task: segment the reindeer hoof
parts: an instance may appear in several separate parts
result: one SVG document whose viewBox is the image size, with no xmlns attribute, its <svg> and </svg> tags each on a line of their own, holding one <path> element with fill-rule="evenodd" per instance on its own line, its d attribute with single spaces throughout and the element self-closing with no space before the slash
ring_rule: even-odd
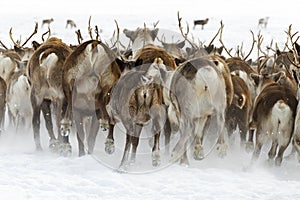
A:
<svg viewBox="0 0 300 200">
<path fill-rule="evenodd" d="M 41 146 L 41 145 L 37 146 L 36 147 L 36 151 L 38 151 L 38 152 L 43 150 Z"/>
<path fill-rule="evenodd" d="M 72 154 L 72 148 L 70 144 L 68 143 L 62 143 L 59 148 L 59 154 L 62 156 L 66 157 L 70 157 Z"/>
<path fill-rule="evenodd" d="M 275 165 L 279 167 L 280 165 L 281 167 L 282 159 L 283 158 L 278 157 L 276 157 L 275 161 Z"/>
<path fill-rule="evenodd" d="M 115 140 L 110 139 L 106 139 L 105 146 L 105 152 L 108 154 L 113 154 L 115 150 L 114 141 Z"/>
<path fill-rule="evenodd" d="M 246 142 L 245 145 L 245 149 L 247 153 L 249 153 L 253 152 L 254 148 L 254 146 L 253 142 Z"/>
<path fill-rule="evenodd" d="M 50 139 L 49 144 L 49 146 L 50 152 L 55 153 L 57 153 L 59 151 L 60 145 L 60 141 L 56 139 Z"/>
<path fill-rule="evenodd" d="M 158 167 L 160 164 L 161 163 L 159 151 L 156 151 L 152 153 L 152 166 L 154 167 Z"/>
<path fill-rule="evenodd" d="M 218 155 L 220 158 L 224 158 L 227 154 L 227 150 L 228 146 L 225 144 L 218 144 L 217 147 Z"/>
<path fill-rule="evenodd" d="M 195 160 L 200 160 L 204 159 L 203 147 L 200 145 L 195 145 L 193 156 Z"/>
</svg>

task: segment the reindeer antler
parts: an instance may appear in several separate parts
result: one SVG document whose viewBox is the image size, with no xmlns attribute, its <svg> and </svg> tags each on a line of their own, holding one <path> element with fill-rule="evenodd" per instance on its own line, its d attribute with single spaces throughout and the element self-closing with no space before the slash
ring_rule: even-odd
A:
<svg viewBox="0 0 300 200">
<path fill-rule="evenodd" d="M 293 34 L 292 33 L 292 24 L 291 24 L 288 29 L 288 31 L 285 31 L 288 36 L 288 38 L 290 41 L 293 48 L 292 49 L 292 50 L 288 47 L 287 42 L 288 44 L 288 40 L 285 45 L 285 46 L 293 52 L 294 58 L 296 63 L 294 64 L 299 65 L 299 59 L 297 54 L 297 50 L 295 44 L 298 40 L 300 36 L 297 37 L 295 41 L 293 41 L 294 37 L 299 33 L 297 32 Z"/>
<path fill-rule="evenodd" d="M 20 45 L 18 41 L 16 43 L 12 36 L 12 28 L 11 26 L 9 33 L 10 38 L 14 45 L 19 47 Z"/>
<path fill-rule="evenodd" d="M 220 28 L 220 36 L 219 41 L 228 55 L 231 57 L 233 57 L 230 53 L 230 51 L 233 49 L 229 50 L 227 49 L 224 44 L 222 40 L 222 36 L 224 25 L 222 21 L 220 23 L 221 27 Z"/>
<path fill-rule="evenodd" d="M 77 36 L 77 40 L 80 45 L 83 39 L 80 29 L 79 29 L 76 31 L 75 32 Z"/>
<path fill-rule="evenodd" d="M 90 15 L 88 22 L 88 32 L 90 36 L 91 39 L 93 40 L 92 30 L 91 25 L 91 17 Z"/>
<path fill-rule="evenodd" d="M 155 23 L 153 23 L 154 30 L 156 28 L 159 22 L 159 20 Z"/>
<path fill-rule="evenodd" d="M 114 38 L 116 34 L 116 39 L 111 48 L 115 47 L 115 46 L 119 41 L 119 34 L 120 30 L 118 24 L 116 20 L 114 20 L 116 25 L 116 32 L 115 30 L 113 34 L 113 38 Z"/>
<path fill-rule="evenodd" d="M 187 37 L 187 36 L 189 32 L 189 26 L 187 22 L 186 25 L 187 23 L 186 33 L 183 33 L 183 28 L 181 22 L 182 19 L 179 14 L 179 10 L 177 13 L 178 23 L 179 28 L 182 36 L 183 36 L 185 40 L 189 42 L 189 43 L 193 48 L 197 49 L 197 46 L 192 43 Z"/>
<path fill-rule="evenodd" d="M 37 32 L 38 30 L 38 24 L 36 21 L 34 31 L 33 32 L 21 46 L 23 47 Z"/>
<path fill-rule="evenodd" d="M 1 46 L 7 50 L 8 49 L 0 39 L 0 42 Z"/>
<path fill-rule="evenodd" d="M 244 60 L 246 60 L 251 54 L 254 48 L 255 42 L 256 42 L 254 34 L 252 30 L 250 31 L 252 35 L 252 45 L 250 50 L 246 57 L 244 57 Z"/>
<path fill-rule="evenodd" d="M 22 45 L 20 45 L 21 41 L 21 38 L 19 41 L 15 41 L 13 38 L 12 33 L 12 26 L 10 29 L 9 34 L 10 38 L 15 46 L 19 47 L 23 47 L 33 36 L 34 35 L 37 33 L 38 29 L 38 24 L 36 21 L 34 30 L 33 32 L 28 38 Z"/>
<path fill-rule="evenodd" d="M 51 34 L 50 26 L 49 28 L 48 26 L 48 31 L 46 31 L 46 32 L 42 34 L 42 41 L 44 42 L 45 41 L 44 37 L 47 33 L 48 34 L 48 38 L 45 40 L 48 40 Z"/>
</svg>

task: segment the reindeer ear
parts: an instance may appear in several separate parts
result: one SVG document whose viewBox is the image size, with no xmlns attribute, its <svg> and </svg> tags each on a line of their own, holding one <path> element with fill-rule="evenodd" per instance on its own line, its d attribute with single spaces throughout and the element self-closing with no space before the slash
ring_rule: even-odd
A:
<svg viewBox="0 0 300 200">
<path fill-rule="evenodd" d="M 32 44 L 33 49 L 36 50 L 41 44 L 35 41 L 33 41 Z"/>
<path fill-rule="evenodd" d="M 160 29 L 156 28 L 155 29 L 151 31 L 151 35 L 153 42 L 157 36 L 159 30 Z"/>
<path fill-rule="evenodd" d="M 260 80 L 260 75 L 258 74 L 250 73 L 250 77 L 254 80 L 255 83 L 258 87 Z"/>
<path fill-rule="evenodd" d="M 123 72 L 125 68 L 125 65 L 123 60 L 121 59 L 123 58 L 119 59 L 121 58 L 116 58 L 115 60 L 118 65 L 121 72 Z"/>
<path fill-rule="evenodd" d="M 15 52 L 20 55 L 23 55 L 25 51 L 21 48 L 15 45 L 14 48 Z"/>
<path fill-rule="evenodd" d="M 220 47 L 216 49 L 219 55 L 221 55 L 223 50 L 223 46 L 221 47 Z"/>
<path fill-rule="evenodd" d="M 127 37 L 132 41 L 134 41 L 136 38 L 136 31 L 131 31 L 127 29 L 124 29 L 123 32 L 126 36 Z"/>
<path fill-rule="evenodd" d="M 143 60 L 140 58 L 139 58 L 135 61 L 135 65 L 136 67 L 142 65 L 143 64 Z"/>
<path fill-rule="evenodd" d="M 185 40 L 181 42 L 176 44 L 177 48 L 178 48 L 182 49 L 185 45 Z"/>
</svg>

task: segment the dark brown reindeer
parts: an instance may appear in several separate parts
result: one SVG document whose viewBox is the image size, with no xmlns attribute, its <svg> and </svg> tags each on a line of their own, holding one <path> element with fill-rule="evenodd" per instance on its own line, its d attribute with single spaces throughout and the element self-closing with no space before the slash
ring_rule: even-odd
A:
<svg viewBox="0 0 300 200">
<path fill-rule="evenodd" d="M 63 104 L 64 96 L 62 85 L 62 68 L 67 56 L 71 53 L 71 49 L 58 38 L 52 37 L 43 43 L 34 53 L 31 57 L 28 63 L 28 75 L 31 85 L 31 101 L 33 112 L 32 122 L 33 128 L 35 145 L 37 150 L 41 150 L 42 148 L 40 140 L 40 113 L 43 113 L 50 140 L 49 148 L 53 151 L 57 151 L 61 148 L 62 153 L 70 153 L 70 146 L 59 146 L 59 142 L 62 138 L 60 132 L 58 135 L 58 140 L 54 133 L 52 121 L 52 113 L 50 107 L 51 104 L 55 104 L 56 112 L 54 113 L 56 118 L 56 124 L 59 129 L 59 125 L 61 117 L 61 112 Z"/>
<path fill-rule="evenodd" d="M 252 77 L 258 86 L 259 94 L 255 101 L 254 106 L 252 120 L 250 124 L 250 129 L 256 129 L 256 142 L 254 151 L 252 157 L 252 163 L 257 160 L 260 154 L 262 146 L 266 143 L 269 138 L 272 142 L 272 146 L 268 154 L 270 162 L 275 158 L 275 163 L 277 166 L 281 165 L 284 153 L 291 140 L 292 135 L 294 128 L 294 122 L 296 114 L 297 101 L 294 90 L 284 84 L 278 82 L 285 77 L 285 73 L 281 71 L 273 74 L 259 75 L 253 74 Z"/>
<path fill-rule="evenodd" d="M 6 95 L 7 87 L 6 83 L 3 78 L 0 77 L 0 135 L 4 130 L 5 115 L 6 107 Z"/>
<path fill-rule="evenodd" d="M 137 70 L 132 70 L 121 76 L 112 92 L 110 101 L 107 108 L 111 118 L 111 122 L 115 123 L 118 122 L 122 122 L 126 130 L 126 142 L 121 163 L 119 169 L 121 171 L 126 171 L 129 162 L 134 162 L 136 158 L 136 153 L 142 128 L 149 123 L 152 123 L 152 127 L 151 131 L 154 138 L 154 144 L 152 150 L 152 165 L 157 167 L 160 163 L 159 142 L 160 132 L 163 126 L 166 115 L 165 113 L 165 109 L 162 103 L 163 99 L 162 94 L 161 79 L 159 78 L 160 70 L 163 66 L 163 60 L 157 57 L 152 64 L 145 64 L 140 67 L 147 69 Z"/>
<path fill-rule="evenodd" d="M 228 133 L 229 137 L 232 135 L 235 130 L 239 127 L 241 142 L 241 146 L 245 145 L 246 141 L 247 133 L 249 129 L 249 122 L 250 112 L 252 108 L 252 102 L 250 90 L 248 86 L 243 79 L 236 75 L 232 75 L 231 78 L 233 84 L 234 92 L 233 98 L 232 102 L 227 109 L 225 121 L 226 121 L 226 126 Z"/>
<path fill-rule="evenodd" d="M 109 121 L 108 114 L 105 107 L 109 101 L 112 88 L 121 75 L 121 71 L 117 62 L 115 54 L 104 44 L 97 40 L 90 40 L 79 45 L 68 57 L 65 62 L 63 69 L 63 88 L 66 99 L 66 110 L 63 118 L 61 121 L 61 133 L 64 137 L 64 142 L 68 143 L 68 139 L 73 119 L 75 122 L 76 126 L 79 151 L 79 156 L 85 155 L 86 151 L 84 146 L 85 136 L 83 119 L 88 116 L 92 117 L 92 123 L 87 140 L 88 148 L 88 153 L 93 153 L 96 138 L 100 125 L 99 120 L 105 121 L 109 126 L 109 133 L 105 145 L 105 151 L 110 154 L 114 152 L 113 134 L 113 125 Z"/>
<path fill-rule="evenodd" d="M 194 20 L 194 30 L 197 25 L 201 25 L 201 29 L 203 30 L 204 29 L 204 25 L 206 25 L 208 23 L 209 19 L 210 18 L 205 18 L 207 19 L 199 20 Z"/>
</svg>

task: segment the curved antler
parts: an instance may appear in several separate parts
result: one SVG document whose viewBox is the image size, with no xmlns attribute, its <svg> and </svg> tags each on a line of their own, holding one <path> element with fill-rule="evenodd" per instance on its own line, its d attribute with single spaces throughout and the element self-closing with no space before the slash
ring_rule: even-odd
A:
<svg viewBox="0 0 300 200">
<path fill-rule="evenodd" d="M 222 40 L 222 36 L 224 25 L 222 21 L 219 23 L 221 24 L 220 31 L 220 36 L 219 41 L 228 55 L 231 57 L 233 57 L 230 53 L 231 49 L 230 52 L 225 46 Z"/>
<path fill-rule="evenodd" d="M 183 28 L 181 24 L 181 21 L 182 19 L 179 14 L 179 10 L 177 13 L 178 20 L 178 24 L 181 34 L 184 38 L 185 40 L 189 42 L 189 43 L 193 48 L 197 49 L 198 47 L 191 42 L 187 37 L 187 36 L 189 32 L 189 27 L 187 22 L 187 32 L 185 33 L 183 33 Z"/>
<path fill-rule="evenodd" d="M 12 32 L 12 26 L 10 29 L 9 34 L 10 38 L 14 45 L 21 48 L 24 47 L 24 46 L 33 36 L 34 35 L 37 33 L 38 29 L 38 24 L 36 21 L 34 30 L 33 32 L 28 38 L 21 46 L 20 42 L 21 44 L 21 41 L 16 41 L 13 39 Z"/>
</svg>

